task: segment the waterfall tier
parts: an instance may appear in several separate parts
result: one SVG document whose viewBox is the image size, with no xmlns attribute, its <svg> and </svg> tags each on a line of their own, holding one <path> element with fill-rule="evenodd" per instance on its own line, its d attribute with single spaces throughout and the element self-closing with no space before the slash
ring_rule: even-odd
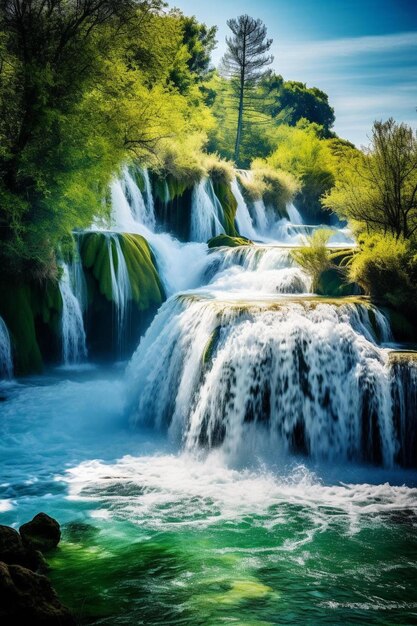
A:
<svg viewBox="0 0 417 626">
<path fill-rule="evenodd" d="M 369 304 L 347 299 L 332 303 L 313 298 L 230 302 L 190 295 L 171 299 L 164 305 L 140 344 L 128 368 L 133 398 L 135 419 L 159 428 L 169 428 L 173 435 L 182 439 L 187 448 L 222 446 L 223 452 L 232 457 L 239 456 L 248 445 L 253 448 L 272 447 L 278 455 L 280 450 L 302 452 L 317 458 L 347 460 L 366 460 L 390 466 L 397 461 L 401 438 L 395 411 L 402 411 L 400 403 L 393 403 L 394 372 L 388 361 L 388 352 L 377 345 L 377 337 L 388 340 L 390 331 L 385 317 Z"/>
</svg>

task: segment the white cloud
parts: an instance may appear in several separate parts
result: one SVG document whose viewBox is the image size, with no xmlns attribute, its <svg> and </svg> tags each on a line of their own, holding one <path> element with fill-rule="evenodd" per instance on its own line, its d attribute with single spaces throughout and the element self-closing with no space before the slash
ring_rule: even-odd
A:
<svg viewBox="0 0 417 626">
<path fill-rule="evenodd" d="M 331 58 L 337 58 L 350 57 L 358 54 L 373 53 L 382 53 L 399 51 L 417 47 L 417 32 L 405 32 L 403 33 L 391 34 L 379 36 L 369 36 L 312 41 L 301 43 L 294 43 L 285 42 L 281 47 L 278 43 L 277 47 L 279 58 L 291 61 L 301 61 L 309 59 L 321 60 Z"/>
</svg>

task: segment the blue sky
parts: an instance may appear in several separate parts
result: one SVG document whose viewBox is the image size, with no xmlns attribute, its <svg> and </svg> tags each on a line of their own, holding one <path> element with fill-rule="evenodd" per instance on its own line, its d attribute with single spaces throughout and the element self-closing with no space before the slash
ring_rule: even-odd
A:
<svg viewBox="0 0 417 626">
<path fill-rule="evenodd" d="M 267 26 L 269 36 L 273 38 L 274 69 L 286 79 L 298 80 L 322 89 L 328 94 L 336 115 L 335 132 L 359 145 L 365 145 L 374 119 L 386 119 L 391 116 L 417 129 L 417 0 L 172 0 L 170 4 L 208 24 L 218 26 L 218 44 L 213 60 L 216 65 L 225 50 L 224 40 L 228 32 L 226 20 L 244 13 L 263 20 Z"/>
</svg>

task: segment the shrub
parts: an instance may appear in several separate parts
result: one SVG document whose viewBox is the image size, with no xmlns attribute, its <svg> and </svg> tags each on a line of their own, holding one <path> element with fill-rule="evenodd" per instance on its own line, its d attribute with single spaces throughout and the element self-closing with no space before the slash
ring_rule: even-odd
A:
<svg viewBox="0 0 417 626">
<path fill-rule="evenodd" d="M 388 235 L 375 234 L 371 235 L 362 234 L 358 241 L 360 248 L 351 261 L 349 271 L 351 279 L 357 282 L 371 297 L 380 302 L 386 303 L 398 308 L 405 306 L 409 307 L 416 296 L 416 284 L 415 279 L 417 272 L 417 258 L 411 242 Z"/>
</svg>

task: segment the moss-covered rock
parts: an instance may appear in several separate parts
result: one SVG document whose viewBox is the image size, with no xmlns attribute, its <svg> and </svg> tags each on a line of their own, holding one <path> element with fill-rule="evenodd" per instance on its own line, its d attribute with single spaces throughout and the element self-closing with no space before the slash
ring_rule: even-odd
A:
<svg viewBox="0 0 417 626">
<path fill-rule="evenodd" d="M 340 296 L 346 296 L 357 295 L 362 292 L 357 284 L 350 282 L 346 282 L 346 274 L 337 267 L 330 267 L 320 273 L 314 287 L 315 292 L 319 295 L 339 297 Z"/>
<path fill-rule="evenodd" d="M 235 237 L 239 235 L 235 225 L 235 220 L 237 208 L 237 201 L 231 190 L 230 183 L 218 182 L 214 180 L 213 183 L 213 189 L 216 195 L 219 200 L 223 210 L 223 225 L 226 234 L 232 237 Z"/>
<path fill-rule="evenodd" d="M 253 245 L 252 241 L 242 236 L 230 236 L 226 234 L 222 234 L 213 238 L 208 241 L 208 246 L 210 249 L 218 247 L 237 247 L 244 246 Z"/>
<path fill-rule="evenodd" d="M 132 299 L 137 305 L 140 310 L 144 310 L 153 304 L 159 306 L 165 298 L 164 290 L 155 263 L 154 258 L 147 242 L 141 235 L 122 233 L 113 234 L 96 232 L 89 232 L 79 236 L 81 240 L 80 249 L 81 259 L 84 267 L 89 271 L 97 282 L 98 290 L 109 302 L 113 301 L 111 264 L 117 273 L 118 261 L 116 242 L 118 240 L 127 268 L 131 285 Z M 86 284 L 91 287 L 91 280 Z"/>
<path fill-rule="evenodd" d="M 38 372 L 42 371 L 43 365 L 43 361 L 36 336 L 34 312 L 32 306 L 32 295 L 30 287 L 25 284 L 3 284 L 1 287 L 2 297 L 0 301 L 0 314 L 3 318 L 8 328 L 11 339 L 15 364 L 15 372 L 19 375 Z"/>
<path fill-rule="evenodd" d="M 145 310 L 153 305 L 160 306 L 165 298 L 165 294 L 163 286 L 156 267 L 154 257 L 146 240 L 141 235 L 127 234 L 123 234 L 120 238 L 121 247 L 126 263 L 131 284 L 132 298 L 136 303 L 140 310 Z"/>
</svg>

